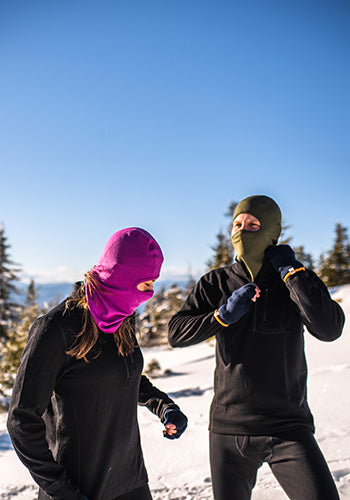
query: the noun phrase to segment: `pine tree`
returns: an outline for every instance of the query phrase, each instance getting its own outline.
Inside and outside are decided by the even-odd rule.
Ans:
[[[181,288],[174,282],[166,291],[163,286],[160,291],[156,293],[150,301],[148,301],[145,307],[144,312],[139,315],[138,324],[139,341],[141,346],[149,346],[163,344],[167,344],[168,323],[173,315],[180,309],[187,296],[186,291]]]
[[[278,241],[278,244],[284,244],[288,245],[291,242],[292,238],[291,236],[286,236],[286,234],[290,228],[291,227],[289,224],[285,224],[282,220],[281,234]]]
[[[26,344],[28,333],[31,326],[37,316],[45,311],[37,305],[37,295],[34,280],[28,286],[25,304],[21,311],[20,321],[16,322],[11,322],[8,332],[7,339],[2,341],[2,355],[0,359],[0,394],[4,397],[8,399],[20,361],[22,353]]]
[[[18,277],[19,269],[13,267],[14,265],[9,256],[9,247],[3,225],[0,229],[0,339],[6,339],[8,335],[8,330],[11,322],[15,322],[19,319],[20,305],[14,301],[13,296],[14,294],[18,294],[19,292],[16,286],[16,281],[18,281]]]
[[[321,256],[318,273],[328,287],[336,286],[346,284],[350,284],[350,246],[349,239],[346,228],[339,223],[337,223],[335,227],[335,232],[336,234],[333,248],[325,256]]]
[[[218,242],[210,248],[214,251],[214,256],[209,260],[207,261],[206,265],[209,270],[215,269],[224,266],[233,264],[233,248],[231,239],[232,223],[232,219],[234,211],[237,205],[236,202],[231,201],[227,210],[225,216],[230,218],[230,222],[228,226],[226,231],[220,230],[216,237]]]
[[[229,204],[228,208],[225,214],[224,215],[229,218],[230,218],[229,231],[230,235],[231,234],[233,214],[238,203],[231,200]]]
[[[188,279],[184,289],[184,292],[187,296],[191,292],[195,285],[196,285],[197,281],[194,277],[191,272],[189,272],[188,277]]]
[[[209,270],[215,269],[224,266],[232,264],[233,260],[233,248],[231,238],[227,233],[223,233],[222,229],[220,229],[219,233],[216,235],[217,241],[216,245],[214,245],[210,248],[215,252],[213,258],[207,261],[207,266]]]
[[[300,245],[302,246],[293,247],[296,256],[296,260],[297,260],[303,264],[307,269],[314,270],[314,262],[313,258],[311,254],[306,252],[304,248],[304,246]]]
[[[27,291],[26,299],[25,300],[25,304],[27,307],[31,307],[36,305],[38,300],[36,287],[35,286],[34,280],[31,280],[28,286]]]
[[[160,314],[161,306],[164,300],[164,294],[165,290],[163,286],[161,289],[153,295],[153,297],[145,304],[144,311],[137,315],[137,323],[136,321],[138,336],[139,334],[139,342],[141,346],[146,346],[151,345],[156,342],[157,334],[160,328]]]

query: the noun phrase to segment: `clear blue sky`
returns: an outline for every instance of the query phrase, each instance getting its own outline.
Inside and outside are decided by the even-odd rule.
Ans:
[[[129,226],[143,226],[157,238],[165,253],[164,277],[183,271],[203,272],[218,230],[230,222],[224,215],[231,200],[237,201],[251,194],[268,194],[280,204],[293,244],[302,245],[316,257],[333,245],[335,222],[340,222],[350,229],[349,76],[350,2],[343,0],[265,0],[35,0],[1,0],[0,5],[0,162],[1,174],[0,223],[4,223],[12,258],[36,281],[76,279],[95,264],[107,238],[118,229]]]

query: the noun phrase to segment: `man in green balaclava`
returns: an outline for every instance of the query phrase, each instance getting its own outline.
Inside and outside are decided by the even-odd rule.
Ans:
[[[236,207],[233,216],[232,241],[237,255],[237,259],[243,262],[248,270],[253,282],[263,264],[265,250],[268,246],[276,244],[281,232],[281,213],[277,204],[270,198],[266,196],[252,196],[240,202]],[[248,228],[244,230],[244,223],[247,219],[252,222]]]
[[[210,457],[214,500],[250,500],[258,469],[266,461],[290,500],[339,500],[339,495],[326,462],[314,437],[314,422],[307,400],[307,369],[304,350],[304,327],[315,337],[324,341],[333,341],[341,335],[344,322],[344,314],[339,304],[332,300],[326,287],[313,271],[307,269],[297,260],[291,246],[277,244],[281,229],[281,211],[273,199],[262,195],[245,198],[237,206],[233,214],[232,241],[236,254],[236,263],[214,270],[203,276],[195,286],[180,311],[173,316],[169,324],[169,342],[174,347],[186,347],[216,336],[216,366],[214,382],[214,396],[210,412]]]

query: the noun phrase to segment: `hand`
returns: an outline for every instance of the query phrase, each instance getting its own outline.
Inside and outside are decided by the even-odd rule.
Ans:
[[[288,245],[276,245],[274,246],[269,246],[265,251],[265,255],[269,260],[276,271],[280,273],[283,280],[291,268],[295,269],[302,268],[304,265],[297,261],[295,254],[292,248]]]
[[[84,495],[82,495],[81,498],[81,500],[90,500]]]
[[[247,313],[250,307],[252,302],[256,302],[257,299],[260,295],[260,289],[255,283],[249,283],[244,285],[240,288],[234,291],[230,297],[228,298],[227,303],[218,308],[219,316],[225,324],[232,324],[236,322]]]
[[[165,411],[163,419],[163,424],[165,425],[165,429],[163,432],[164,437],[171,439],[176,439],[180,437],[185,430],[187,426],[188,419],[180,410],[176,409],[169,409]]]

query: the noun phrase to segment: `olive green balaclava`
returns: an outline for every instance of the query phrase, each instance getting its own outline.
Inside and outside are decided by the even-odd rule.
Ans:
[[[281,212],[279,207],[271,198],[261,195],[256,195],[243,199],[236,207],[233,216],[233,221],[239,214],[246,213],[253,215],[259,220],[261,225],[259,231],[240,230],[232,234],[232,243],[237,255],[237,260],[243,262],[247,268],[253,281],[261,268],[263,263],[265,249],[269,246],[276,244],[281,232]]]

